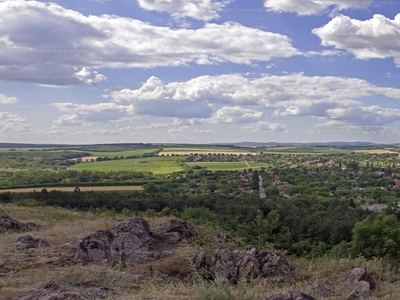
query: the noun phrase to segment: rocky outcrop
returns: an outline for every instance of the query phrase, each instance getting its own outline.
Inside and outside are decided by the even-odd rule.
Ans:
[[[221,232],[212,237],[212,238],[214,242],[220,244],[224,244],[228,243],[235,242],[235,239],[231,237],[226,233],[225,232]]]
[[[280,294],[272,296],[266,299],[267,300],[316,300],[316,299],[308,295],[298,291],[292,291],[294,292],[289,292],[285,294]]]
[[[55,281],[51,281],[43,285],[41,289],[37,291],[33,291],[26,295],[15,298],[15,300],[85,300],[106,299],[110,299],[115,296],[115,292],[108,288],[103,287],[89,288],[73,289],[66,285],[57,284]]]
[[[27,236],[23,236],[17,239],[16,244],[16,249],[19,251],[25,251],[32,248],[48,247],[51,245],[45,241],[40,239],[36,239],[29,235],[25,235]]]
[[[150,255],[149,250],[155,238],[151,232],[148,224],[144,219],[138,218],[134,218],[122,222],[117,226],[110,230],[106,230],[98,231],[82,239],[77,241],[78,247],[75,257],[75,262],[92,262],[113,261],[122,261],[137,262],[149,260]]]
[[[6,215],[2,215],[4,216],[0,216],[0,233],[2,234],[6,233],[21,232],[25,232],[37,230],[40,228],[40,225],[30,222],[26,223],[22,223]]]
[[[293,271],[284,257],[277,253],[270,253],[253,249],[248,251],[244,251],[227,249],[223,249],[219,250],[215,250],[210,253],[203,252],[198,255],[194,263],[196,270],[205,276],[213,278],[217,274],[226,277],[230,282],[235,283],[244,280],[260,278],[263,279],[269,279],[280,282],[287,281],[293,277]]]
[[[376,289],[376,284],[374,280],[371,275],[367,273],[366,268],[354,268],[350,273],[343,284],[340,286],[340,290],[344,292],[348,293],[347,299],[351,300],[362,299],[360,300],[368,299],[372,291]]]
[[[113,229],[98,231],[82,239],[80,239],[68,244],[76,249],[75,259],[75,263],[102,262],[106,263],[116,261],[120,261],[128,263],[142,263],[165,257],[170,256],[174,253],[170,248],[179,243],[191,241],[190,240],[193,235],[193,230],[191,225],[185,222],[173,220],[169,228],[158,236],[155,236],[150,230],[149,224],[143,218],[132,218],[122,222]]]
[[[163,233],[159,236],[159,239],[168,243],[176,244],[177,243],[186,243],[190,241],[192,239],[194,230],[193,229],[192,225],[186,222],[182,222],[177,220],[171,220],[171,223],[168,229]]]

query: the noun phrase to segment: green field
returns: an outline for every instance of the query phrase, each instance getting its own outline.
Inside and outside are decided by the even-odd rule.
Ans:
[[[151,157],[147,158],[129,159],[116,160],[97,162],[90,162],[78,164],[71,167],[70,169],[82,171],[80,170],[110,171],[127,170],[141,172],[151,172],[157,175],[161,175],[170,174],[174,172],[179,172],[183,170],[174,157],[168,158]]]
[[[159,150],[159,148],[148,148],[146,149],[140,149],[123,151],[115,152],[110,151],[108,152],[102,152],[92,151],[90,152],[93,157],[110,157],[121,156],[125,157],[130,156],[139,156]]]

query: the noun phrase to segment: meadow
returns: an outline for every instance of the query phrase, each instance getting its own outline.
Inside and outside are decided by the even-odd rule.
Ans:
[[[176,157],[168,157],[164,158],[154,157],[147,157],[149,158],[127,159],[106,161],[96,162],[90,162],[78,164],[71,167],[70,169],[79,171],[83,170],[106,171],[112,171],[127,170],[139,172],[150,172],[156,175],[163,175],[170,174],[174,172],[179,172],[183,170],[181,166],[177,161]]]

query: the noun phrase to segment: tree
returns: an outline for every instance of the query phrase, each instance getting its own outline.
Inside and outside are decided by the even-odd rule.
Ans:
[[[351,252],[352,256],[355,257],[361,255],[368,259],[372,259],[374,257],[382,258],[392,262],[400,260],[400,251],[397,250],[400,248],[400,226],[399,222],[394,215],[389,215],[381,214],[373,218],[369,216],[365,219],[356,223],[352,231]]]
[[[372,198],[375,200],[380,200],[382,197],[382,189],[380,188],[374,188],[372,191]]]
[[[354,171],[358,171],[359,169],[359,163],[354,161],[352,161],[346,164],[347,168],[352,169]]]
[[[265,189],[265,194],[269,197],[276,195],[279,195],[279,189],[275,188],[277,187],[270,186]]]

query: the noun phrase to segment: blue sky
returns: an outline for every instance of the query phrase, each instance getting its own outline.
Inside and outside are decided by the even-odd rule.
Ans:
[[[74,144],[142,142],[197,143],[214,143],[247,141],[268,142],[306,142],[367,141],[379,143],[400,143],[400,5],[397,1],[365,0],[256,0],[252,1],[238,0],[215,1],[209,0],[120,0],[40,1],[2,0],[0,6],[0,141],[24,143],[63,143]]]

